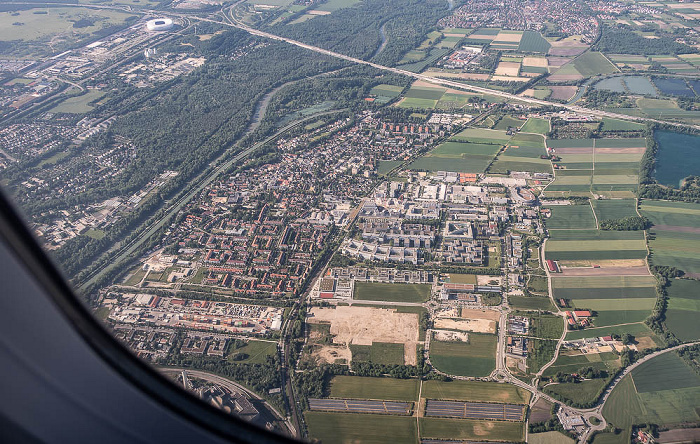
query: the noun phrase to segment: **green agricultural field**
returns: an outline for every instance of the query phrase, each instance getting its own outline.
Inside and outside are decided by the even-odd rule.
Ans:
[[[617,428],[626,428],[630,427],[636,422],[637,418],[642,418],[643,414],[641,405],[635,389],[634,383],[631,376],[627,375],[620,381],[611,394],[606,402],[602,412],[607,421],[612,422]]]
[[[576,442],[567,436],[557,431],[549,431],[551,432],[537,433],[532,433],[528,434],[528,444],[573,444]]]
[[[404,365],[404,345],[399,343],[373,342],[370,351],[370,362],[387,365]]]
[[[600,337],[615,334],[621,335],[625,333],[628,333],[637,337],[651,337],[652,339],[656,339],[656,337],[652,331],[643,323],[634,323],[632,324],[608,327],[590,328],[583,330],[568,332],[566,338],[568,340],[573,340],[592,337]]]
[[[370,90],[370,94],[376,96],[380,97],[384,97],[388,99],[392,99],[398,96],[403,91],[404,87],[386,84],[381,84],[374,87]]]
[[[551,376],[555,375],[559,372],[566,373],[578,373],[582,368],[591,367],[598,370],[613,370],[619,367],[619,358],[613,353],[605,353],[601,354],[575,355],[560,355],[555,363],[544,372],[544,376]]]
[[[523,157],[516,157],[508,155],[508,151],[502,155],[489,167],[489,173],[496,173],[505,174],[511,171],[521,171],[537,173],[537,172],[546,173],[552,173],[551,161],[542,159]]]
[[[431,362],[437,369],[449,374],[464,376],[483,377],[491,373],[495,367],[495,359],[497,336],[491,335],[469,333],[469,343],[459,342],[448,342],[431,340],[429,353]]]
[[[438,88],[418,87],[412,86],[405,95],[408,98],[428,99],[433,100],[438,100],[442,97],[446,90],[445,88]]]
[[[377,174],[382,175],[386,174],[403,163],[399,160],[379,160],[377,167]]]
[[[638,123],[615,119],[607,118],[602,118],[602,131],[639,131],[644,130],[646,126]]]
[[[596,228],[595,220],[590,205],[563,205],[547,207],[551,210],[552,214],[550,218],[546,219],[545,223],[548,229],[573,229]]]
[[[434,108],[437,104],[437,100],[406,97],[399,102],[398,106],[404,108],[417,108],[430,109]]]
[[[261,364],[266,363],[269,356],[274,356],[277,352],[277,343],[275,342],[248,340],[245,345],[236,349],[230,349],[228,352],[227,359],[232,362],[254,364]]]
[[[372,444],[393,444],[397,442],[414,443],[418,442],[416,418],[401,416],[326,412],[306,411],[305,417],[310,437],[320,440],[325,444],[344,444],[358,442]]]
[[[525,125],[520,129],[521,133],[528,133],[545,134],[550,131],[550,124],[549,120],[545,119],[535,118],[529,118]]]
[[[524,31],[518,47],[518,52],[534,52],[546,54],[550,50],[551,45],[539,32],[531,31]]]
[[[508,299],[509,303],[513,308],[521,310],[553,310],[553,306],[549,297],[539,296],[509,296]]]
[[[645,299],[647,298],[656,299],[656,291],[654,286],[647,286],[645,287],[615,287],[593,288],[554,288],[554,294],[556,298],[572,299],[579,300],[581,305],[585,305],[584,300],[592,299],[619,300],[640,298]]]
[[[604,138],[600,139],[595,139],[595,148],[646,148],[647,144],[645,138]]]
[[[546,245],[546,249],[547,253],[551,252],[566,251],[577,251],[581,252],[594,251],[604,252],[610,250],[642,250],[646,251],[646,246],[644,240],[602,240],[598,241],[594,240],[581,241],[573,240],[549,240]]]
[[[494,402],[516,404],[528,404],[532,394],[528,391],[510,384],[504,384],[488,382],[453,380],[449,382],[445,382],[436,380],[430,380],[423,382],[421,397],[428,399],[449,400],[479,402]]]
[[[539,315],[530,315],[530,329],[529,336],[532,336],[545,339],[559,339],[561,336],[564,329],[564,319],[559,316],[537,314]]]
[[[591,240],[644,240],[644,235],[643,231],[608,231],[588,229],[584,230],[554,230],[550,232],[550,240],[578,240],[582,241]]]
[[[504,145],[510,140],[510,136],[506,135],[506,131],[480,128],[467,128],[451,138],[451,140],[458,141],[466,141],[476,143],[490,143]]]
[[[592,201],[595,212],[598,219],[600,221],[611,219],[619,219],[631,216],[636,216],[636,201],[633,199],[617,199],[613,200],[596,200]]]
[[[643,393],[668,390],[696,387],[700,387],[700,378],[675,352],[669,352],[648,361],[640,365],[632,371],[632,375],[637,393]]]
[[[642,364],[618,384],[605,405],[603,413],[607,420],[614,423],[618,427],[628,427],[634,424],[648,422],[661,425],[688,422],[695,422],[699,420],[698,411],[700,407],[700,377],[693,371],[673,352],[669,352]]]
[[[700,310],[700,282],[695,280],[673,280],[668,290],[669,299],[667,309],[665,313],[666,319],[665,324],[674,335],[682,341],[688,341],[700,339],[700,323],[697,321]]]
[[[597,312],[597,316],[593,318],[593,324],[598,327],[611,326],[615,326],[621,324],[635,323],[644,321],[651,314],[651,310],[614,310],[602,311],[603,310]]]
[[[434,172],[439,171],[461,172],[468,173],[483,173],[493,160],[493,155],[470,155],[467,157],[437,157],[428,155],[421,157],[410,164],[408,168],[413,170]]]
[[[552,139],[547,141],[548,146],[555,149],[558,148],[592,148],[594,145],[594,139]]]
[[[615,73],[613,72],[620,72],[602,53],[589,51],[584,53],[575,59],[573,63],[577,71],[581,73],[584,77],[590,77],[595,75]]]
[[[428,284],[400,284],[378,283],[356,282],[353,299],[358,300],[366,300],[396,302],[408,302],[419,303],[427,301],[430,296],[431,286]]]
[[[670,226],[653,226],[650,231],[650,245],[652,252],[651,258],[653,263],[657,265],[663,265],[674,266],[688,273],[700,273],[700,258],[696,253],[700,247],[700,229]]]
[[[400,401],[416,401],[418,397],[419,387],[419,381],[416,379],[403,379],[348,376],[339,375],[332,378],[330,385],[330,397],[337,398],[364,399],[370,399]]]
[[[700,228],[700,204],[696,204],[677,202],[655,201],[650,201],[644,200],[640,206],[642,214],[650,219],[653,224],[658,225],[683,226],[687,227]]]
[[[512,117],[508,115],[504,115],[498,122],[493,129],[506,131],[510,128],[519,128],[524,124],[523,120],[517,119]]]
[[[536,374],[543,366],[554,358],[556,350],[557,340],[529,339],[528,342],[528,354],[526,363],[529,374]]]
[[[329,0],[326,2],[321,4],[314,9],[325,11],[333,12],[339,9],[351,7],[360,2],[360,0]],[[265,3],[269,0],[258,0]],[[281,0],[284,1],[290,2],[287,0]]]
[[[466,158],[470,155],[487,155],[494,156],[500,149],[500,145],[456,142],[444,142],[430,152],[430,157],[461,157]]]
[[[552,281],[554,289],[563,288],[595,288],[597,289],[615,287],[641,287],[656,286],[656,279],[652,276],[598,276],[594,277],[554,277]]]
[[[521,442],[524,438],[524,424],[520,422],[475,420],[436,418],[424,417],[426,418],[419,418],[421,434],[421,438],[464,440],[502,440],[512,442]],[[397,440],[393,442],[402,442]]]
[[[99,10],[84,8],[50,8],[50,14],[35,14],[36,11],[47,11],[46,7],[37,9],[22,10],[12,14],[5,12],[0,15],[0,41],[11,41],[20,40],[25,42],[49,38],[54,35],[61,35],[65,37],[71,37],[75,34],[86,36],[109,26],[124,24],[126,19],[133,15],[122,11]],[[92,23],[92,25],[80,28],[74,27],[74,23],[85,19],[85,24]]]
[[[655,304],[657,298],[636,298],[614,299],[597,299],[593,298],[577,300],[577,299],[571,300],[575,308],[586,308],[595,311],[623,311],[646,310],[647,315],[649,313]]]
[[[578,383],[565,383],[549,385],[545,387],[545,392],[557,394],[573,403],[586,404],[595,401],[600,392],[606,384],[606,379],[599,378],[599,379],[586,380]]]
[[[94,107],[88,104],[96,101],[106,93],[96,90],[91,90],[81,96],[71,97],[66,99],[50,110],[50,112],[57,113],[79,114],[86,113],[94,109]]]

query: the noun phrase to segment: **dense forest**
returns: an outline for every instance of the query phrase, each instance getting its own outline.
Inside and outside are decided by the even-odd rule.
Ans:
[[[630,30],[629,27],[622,25],[604,29],[601,37],[594,47],[595,50],[607,53],[648,55],[665,54],[679,54],[694,53],[695,51],[691,46],[676,42],[674,38],[668,37],[661,37],[652,39],[648,39]]]
[[[374,55],[382,42],[380,28],[384,25],[387,38],[387,45],[373,60],[379,63],[392,65],[399,61],[405,53],[416,46],[424,39],[424,35],[432,29],[439,18],[449,13],[447,3],[442,0],[366,0],[353,7],[337,10],[332,14],[319,17],[292,25],[288,24],[294,16],[270,28],[271,32],[355,57],[368,59]]]

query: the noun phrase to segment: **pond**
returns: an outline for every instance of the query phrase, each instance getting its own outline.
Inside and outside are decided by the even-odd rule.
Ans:
[[[655,173],[655,178],[660,184],[674,187],[678,187],[683,179],[691,175],[700,175],[700,136],[684,134],[670,131],[656,131],[654,135],[658,145]]]
[[[686,83],[683,79],[669,78],[658,78],[658,77],[653,80],[657,88],[664,94],[681,96],[690,97],[695,97],[694,92],[688,87]]]

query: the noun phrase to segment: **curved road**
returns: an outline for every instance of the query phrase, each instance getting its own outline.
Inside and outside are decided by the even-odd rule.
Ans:
[[[169,368],[159,368],[158,370],[162,373],[166,374],[173,373],[178,374],[185,370],[188,375],[214,383],[223,386],[232,391],[245,393],[249,397],[253,398],[262,402],[269,411],[272,412],[277,419],[284,423],[291,435],[295,437],[297,436],[297,432],[287,418],[284,416],[265,400],[254,392],[239,384],[227,378],[222,377],[215,374],[197,370],[182,368]]]

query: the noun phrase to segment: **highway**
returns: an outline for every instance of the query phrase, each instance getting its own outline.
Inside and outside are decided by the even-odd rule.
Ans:
[[[256,394],[245,387],[229,379],[210,373],[191,369],[177,368],[159,368],[158,370],[164,374],[178,374],[185,370],[190,376],[208,381],[222,386],[232,391],[246,394],[249,397],[261,401],[270,412],[279,420],[283,422],[292,436],[297,436],[297,432],[288,419],[287,419],[271,405],[261,397]]]
[[[183,13],[171,14],[178,16],[240,29],[254,35],[274,40],[280,41],[322,54],[357,64],[365,65],[381,70],[392,72],[446,87],[467,90],[531,104],[543,106],[550,106],[564,109],[574,112],[592,115],[599,117],[605,117],[632,121],[645,122],[664,123],[680,127],[688,127],[700,130],[700,125],[694,125],[669,122],[648,118],[632,116],[587,108],[570,104],[558,104],[534,98],[524,97],[501,91],[444,79],[440,79],[402,69],[390,67],[325,49],[309,44],[256,29],[234,20],[225,22]]]

